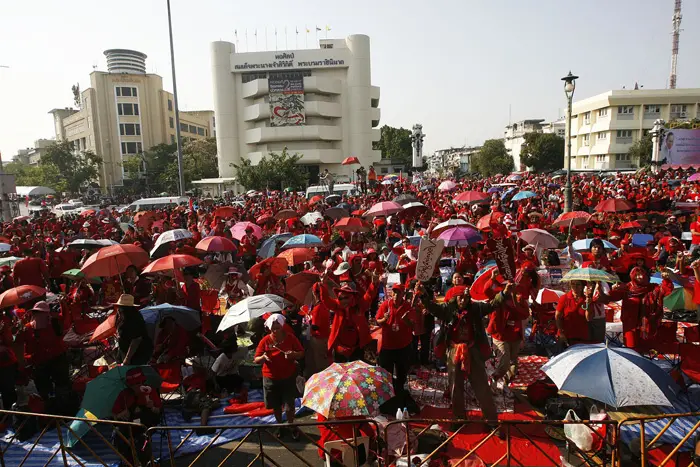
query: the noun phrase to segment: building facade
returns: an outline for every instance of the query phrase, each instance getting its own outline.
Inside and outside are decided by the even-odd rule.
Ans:
[[[379,87],[371,85],[370,38],[364,35],[351,35],[344,39],[321,39],[319,49],[241,53],[230,42],[213,42],[211,48],[217,145],[220,177],[236,177],[234,165],[248,158],[254,165],[270,152],[279,152],[286,148],[290,154],[299,153],[302,157],[300,163],[308,167],[311,182],[315,181],[319,172],[326,169],[338,175],[349,175],[357,166],[341,166],[342,159],[354,155],[365,168],[381,159],[380,151],[372,150],[372,142],[379,141],[380,97]]]
[[[18,150],[18,153],[12,158],[13,162],[18,162],[25,165],[36,166],[48,147],[56,143],[55,139],[39,139],[34,142],[34,147]]]
[[[471,169],[471,163],[472,157],[482,148],[480,146],[476,147],[460,147],[437,150],[427,159],[430,173],[445,175],[448,173],[454,175],[461,173],[469,173]]]
[[[612,90],[574,103],[572,110],[572,128],[571,132],[572,154],[571,169],[624,169],[638,167],[639,161],[631,160],[628,152],[633,143],[643,137],[653,126],[655,120],[662,119],[668,122],[675,120],[690,120],[698,117],[698,104],[700,100],[700,87],[690,89],[674,89],[654,90],[650,89]]]
[[[528,169],[521,161],[520,155],[522,146],[525,141],[525,134],[530,133],[553,133],[565,138],[565,121],[562,119],[546,124],[544,119],[528,119],[511,124],[506,127],[504,134],[504,143],[506,148],[513,158],[515,171],[524,171]]]
[[[67,108],[50,110],[53,117],[57,141],[72,141],[77,151],[93,151],[103,159],[99,182],[103,189],[124,185],[123,159],[133,157],[158,144],[176,143],[174,103],[172,94],[164,90],[162,76],[146,73],[145,54],[125,49],[105,50],[108,72],[94,71],[90,74],[90,87],[80,93],[80,109]],[[214,136],[215,131],[214,111],[200,111],[186,112],[180,111],[180,124],[183,141]]]

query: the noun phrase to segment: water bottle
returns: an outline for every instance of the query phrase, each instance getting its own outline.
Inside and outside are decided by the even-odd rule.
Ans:
[[[403,417],[403,413],[401,409],[399,407],[397,410],[396,416],[396,420],[401,420]]]
[[[402,419],[408,420],[410,417],[409,413],[406,407],[404,407],[403,410],[402,415]]]

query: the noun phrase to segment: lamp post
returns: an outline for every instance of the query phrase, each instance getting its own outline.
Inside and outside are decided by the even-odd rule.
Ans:
[[[661,142],[663,141],[663,137],[665,133],[665,121],[662,119],[657,119],[654,123],[652,130],[649,132],[652,136],[652,143],[653,147],[652,152],[652,169],[653,173],[658,173],[660,164],[660,158]]]
[[[575,88],[575,82],[578,77],[574,75],[569,71],[568,75],[562,78],[565,83],[564,88],[567,99],[566,134],[567,143],[566,148],[565,162],[566,176],[564,212],[571,212],[572,208],[572,197],[571,174],[571,130],[572,108],[572,101]]]
[[[171,60],[173,87],[173,91],[175,118],[175,125],[177,145],[177,155],[179,178],[179,195],[184,197],[185,191],[183,164],[182,142],[180,124],[176,78],[174,52],[172,26],[170,0],[167,0],[167,6],[169,34]]]

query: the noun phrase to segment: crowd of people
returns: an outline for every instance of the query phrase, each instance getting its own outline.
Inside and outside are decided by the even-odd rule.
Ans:
[[[7,294],[21,286],[35,286],[45,291],[26,300],[0,301],[0,390],[4,408],[28,405],[20,389],[34,382],[40,409],[73,416],[80,398],[74,375],[80,364],[70,351],[84,345],[112,312],[115,316],[115,336],[97,340],[115,351],[110,365],[182,364],[195,355],[208,354],[213,362],[203,375],[202,391],[224,397],[243,394],[252,381],[239,370],[243,361],[260,367],[266,408],[272,410],[277,420],[293,422],[299,376],[308,378],[335,363],[369,360],[392,373],[395,393],[404,396],[408,373],[421,365],[447,366],[454,418],[465,418],[464,386],[470,384],[486,420],[498,420],[492,389],[514,379],[527,328],[544,312],[553,313],[558,351],[570,345],[605,341],[606,303],[620,301],[624,345],[638,350],[652,344],[664,313],[663,299],[671,293],[676,282],[686,286],[700,305],[700,291],[693,287],[700,271],[700,223],[696,214],[700,185],[687,181],[690,172],[680,169],[649,173],[573,176],[573,220],[563,223],[563,178],[531,173],[456,181],[395,179],[380,184],[372,171],[369,186],[363,173],[356,193],[308,198],[301,193],[277,191],[244,195],[239,200],[193,198],[188,205],[140,213],[104,208],[77,216],[56,217],[47,211],[2,224],[5,247],[0,260],[0,290]],[[93,278],[86,267],[104,246],[94,243],[99,239],[152,251],[150,261],[175,255],[199,259],[190,265],[149,273],[136,261],[113,274]],[[454,271],[446,277],[436,264],[430,280],[417,280],[420,237],[436,237],[451,226],[472,229],[478,234],[443,249],[442,257],[454,259]],[[123,421],[160,410],[159,387],[149,389],[142,369],[129,371],[125,392],[114,405],[113,417]],[[282,312],[261,314],[248,322],[220,330],[220,317],[242,300],[269,293],[286,299]],[[551,281],[546,286],[561,291],[560,299],[543,304],[538,298],[551,267],[591,268],[614,274],[621,282]],[[171,317],[159,320],[155,334],[139,310],[162,303],[195,309],[200,318],[194,329]],[[487,240],[498,235],[509,239],[517,272],[509,279],[493,263],[495,255]],[[531,244],[518,234],[540,228],[559,240],[559,245]],[[376,204],[395,201],[403,208],[371,213]],[[228,240],[232,247],[213,248],[212,236]],[[167,242],[158,239],[177,229],[187,232]],[[303,241],[290,250],[283,242],[304,235]],[[251,358],[239,342],[249,335]],[[303,294],[289,287],[307,279]],[[487,375],[486,362],[493,357],[495,372]],[[333,187],[333,175],[323,173],[326,185]],[[576,240],[588,243],[576,249]]]

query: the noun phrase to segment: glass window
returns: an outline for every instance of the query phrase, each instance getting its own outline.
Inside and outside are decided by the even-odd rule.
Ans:
[[[607,140],[607,132],[599,132],[597,138],[599,140]]]
[[[644,113],[647,114],[655,114],[660,113],[660,106],[658,105],[645,105],[644,108]]]
[[[204,128],[198,127],[197,128],[197,134],[201,136],[205,136],[205,133]]]
[[[133,97],[137,97],[137,88],[133,87],[135,88],[131,88],[132,90],[132,95]]]
[[[618,114],[633,114],[633,106],[618,106]]]
[[[622,139],[627,139],[632,137],[632,131],[630,130],[617,130],[617,138]]]
[[[116,96],[119,97],[121,97],[121,87],[115,87]]]
[[[193,125],[189,125],[189,132],[195,134],[197,134],[197,127]]]
[[[604,117],[608,115],[608,108],[603,108],[605,109],[599,109],[598,114],[599,117]]]
[[[173,117],[169,117],[169,126],[171,129],[174,128],[174,121]]]
[[[180,126],[180,130],[184,132],[187,132],[188,130],[188,125],[186,123],[182,123],[181,121]]]
[[[134,115],[139,115],[139,105],[137,104],[133,104],[134,111]]]
[[[173,110],[173,101],[170,99],[168,99],[168,110],[171,111]]]

